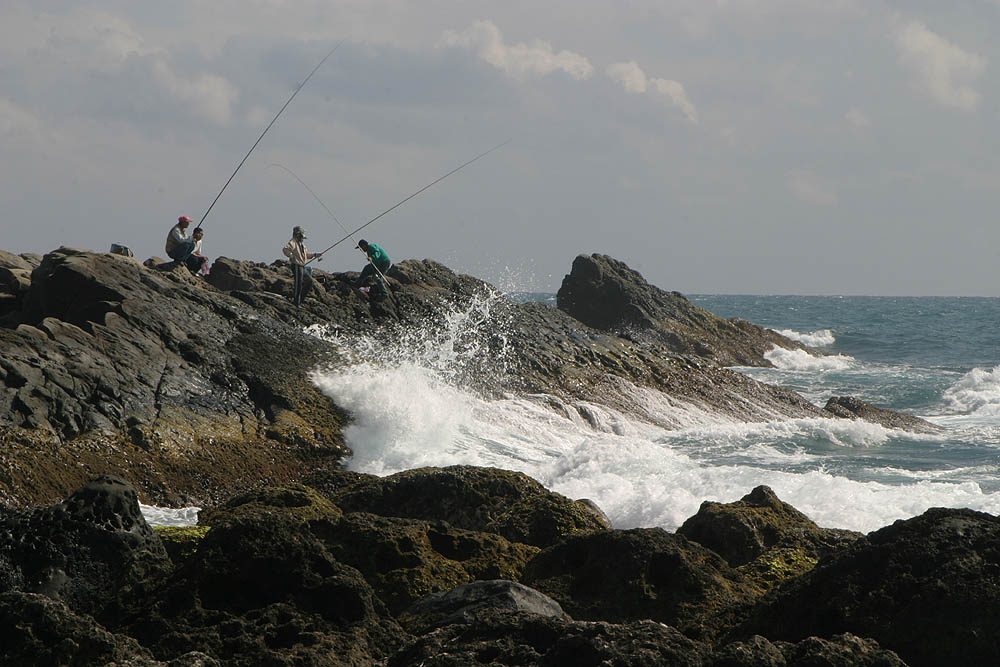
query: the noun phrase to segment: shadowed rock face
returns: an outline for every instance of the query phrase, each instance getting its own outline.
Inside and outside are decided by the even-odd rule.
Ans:
[[[628,337],[653,340],[666,344],[673,352],[691,354],[710,359],[721,365],[771,366],[763,355],[775,346],[793,349],[805,349],[802,345],[770,330],[739,319],[725,320],[691,303],[678,292],[668,292],[647,283],[640,274],[621,262],[605,255],[580,255],[574,260],[570,274],[566,275],[557,295],[558,307],[580,321],[596,329],[617,332]]]
[[[844,632],[863,633],[896,651],[909,665],[945,665],[1000,664],[1000,644],[996,642],[1000,618],[1000,518],[966,509],[935,509],[911,519],[897,522],[872,533],[819,563],[813,571],[780,585],[775,598],[759,608],[737,634],[758,633],[773,639],[795,640],[810,634],[824,636]]]
[[[138,585],[142,579],[172,570],[172,564],[160,540],[146,522],[140,511],[135,490],[125,480],[103,475],[90,482],[62,503],[11,516],[0,525],[0,591],[19,591],[40,593],[63,601],[76,612],[108,619],[121,613],[120,607],[132,594],[141,595]]]

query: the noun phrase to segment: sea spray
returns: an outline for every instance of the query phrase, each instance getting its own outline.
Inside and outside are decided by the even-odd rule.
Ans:
[[[626,414],[607,405],[562,399],[548,394],[504,395],[499,391],[509,349],[505,299],[496,293],[484,293],[467,307],[448,307],[422,325],[373,336],[323,333],[351,363],[314,373],[314,382],[353,418],[344,435],[355,456],[346,465],[356,471],[383,475],[421,466],[480,465],[521,471],[570,498],[593,498],[619,528],[659,526],[673,531],[706,500],[732,502],[762,483],[822,525],[867,531],[920,513],[932,506],[963,506],[994,512],[1000,511],[1000,495],[985,492],[974,469],[933,468],[933,451],[940,443],[864,422],[835,419],[791,419],[745,424],[617,377],[609,381],[611,390],[627,396],[636,409]],[[912,470],[898,449],[923,447],[926,452],[918,468]]]

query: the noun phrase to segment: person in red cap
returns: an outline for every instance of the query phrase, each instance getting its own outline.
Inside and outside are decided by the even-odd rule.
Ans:
[[[166,254],[173,260],[175,265],[180,264],[186,264],[188,259],[195,249],[195,242],[187,237],[186,230],[193,220],[187,216],[180,216],[178,221],[171,229],[166,239],[165,250]]]

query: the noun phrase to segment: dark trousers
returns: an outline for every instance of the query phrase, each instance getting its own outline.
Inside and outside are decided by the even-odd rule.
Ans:
[[[381,274],[377,270],[373,263],[369,262],[362,269],[359,280],[359,284],[364,285],[373,277],[377,280],[383,291],[388,295],[388,288],[383,279]]]
[[[292,300],[295,305],[299,305],[306,297],[310,291],[312,286],[312,280],[306,267],[303,265],[291,263],[293,273],[294,283]]]
[[[194,251],[195,245],[195,241],[185,241],[180,243],[167,253],[169,257],[179,263],[186,263],[188,259]]]

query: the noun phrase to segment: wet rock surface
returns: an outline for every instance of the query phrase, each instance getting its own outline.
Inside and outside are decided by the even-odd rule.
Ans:
[[[939,426],[920,418],[881,408],[869,403],[853,397],[831,397],[825,406],[825,410],[839,417],[851,419],[858,419],[881,425],[891,429],[895,429],[918,433],[936,433],[942,430]]]

